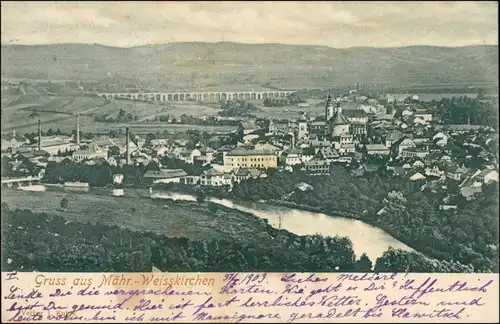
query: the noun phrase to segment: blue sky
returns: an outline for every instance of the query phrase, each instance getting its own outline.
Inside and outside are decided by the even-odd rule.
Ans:
[[[386,47],[416,45],[460,46],[464,45],[498,44],[498,6],[496,2],[244,2],[90,2],[28,2],[14,1],[1,3],[1,44],[96,43],[121,47],[189,41],[204,41],[208,42],[227,41],[246,43],[271,43],[324,45],[339,48],[362,46],[373,46]]]

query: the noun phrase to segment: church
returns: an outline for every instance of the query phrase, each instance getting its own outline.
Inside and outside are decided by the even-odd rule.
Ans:
[[[359,142],[357,137],[358,133],[356,130],[356,122],[350,121],[348,117],[344,116],[340,102],[340,98],[334,101],[330,95],[329,95],[326,102],[324,114],[324,120],[317,120],[310,122],[303,115],[299,118],[298,123],[297,140],[305,139],[304,140],[315,138],[321,140],[327,140],[331,142],[334,148],[338,149],[342,147],[348,147],[353,146]]]
[[[298,121],[298,139],[309,138],[313,137],[314,138],[331,140],[337,137],[350,134],[350,121],[343,115],[339,99],[334,104],[330,95],[329,95],[326,103],[324,117],[325,115],[325,120],[318,120],[310,122],[303,116],[300,117]]]

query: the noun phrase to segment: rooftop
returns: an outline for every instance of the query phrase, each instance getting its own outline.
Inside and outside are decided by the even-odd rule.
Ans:
[[[227,153],[226,156],[243,156],[262,155],[273,155],[275,154],[271,151],[266,149],[249,149],[237,148]]]
[[[187,176],[187,174],[184,170],[180,169],[163,169],[159,171],[152,170],[148,170],[144,175],[144,178],[165,179],[170,178],[174,178],[178,177]]]

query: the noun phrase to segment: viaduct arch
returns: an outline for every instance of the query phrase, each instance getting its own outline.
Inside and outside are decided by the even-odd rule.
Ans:
[[[163,102],[167,101],[212,101],[243,100],[263,100],[267,98],[283,98],[295,92],[296,91],[256,91],[234,92],[228,92],[222,91],[220,92],[182,92],[160,93],[98,93],[98,96],[112,100],[117,99],[123,99],[130,100]]]

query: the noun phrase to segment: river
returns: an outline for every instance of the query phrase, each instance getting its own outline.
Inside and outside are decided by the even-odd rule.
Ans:
[[[379,257],[390,247],[411,251],[415,251],[396,239],[381,229],[358,220],[335,216],[330,216],[322,213],[312,212],[258,202],[246,203],[239,202],[235,203],[229,200],[210,198],[209,200],[220,205],[252,214],[259,217],[267,219],[270,225],[278,228],[281,224],[281,228],[298,235],[309,235],[320,234],[324,236],[341,236],[348,237],[352,241],[355,254],[358,258],[362,253],[366,253],[373,262]],[[155,193],[151,196],[157,199],[165,198],[179,200],[185,200],[196,201],[196,197],[187,194],[171,193]]]
[[[213,202],[229,208],[249,213],[259,217],[267,219],[270,225],[277,228],[281,228],[298,235],[309,235],[320,234],[324,236],[338,236],[347,237],[353,242],[353,248],[357,258],[364,252],[373,262],[379,257],[390,247],[411,251],[413,250],[381,229],[358,220],[335,216],[274,205],[270,205],[263,202],[235,202],[224,199],[208,198]],[[57,186],[48,186],[38,185],[33,187],[33,191],[41,191],[41,187],[44,187],[43,191],[66,191],[77,192],[83,194],[90,194],[116,196],[123,196],[148,197],[147,189],[132,189],[128,188],[124,190],[97,188],[68,188]],[[156,199],[169,199],[191,201],[196,201],[196,197],[192,195],[168,192],[153,192],[150,197]],[[23,187],[25,191],[31,188]]]

